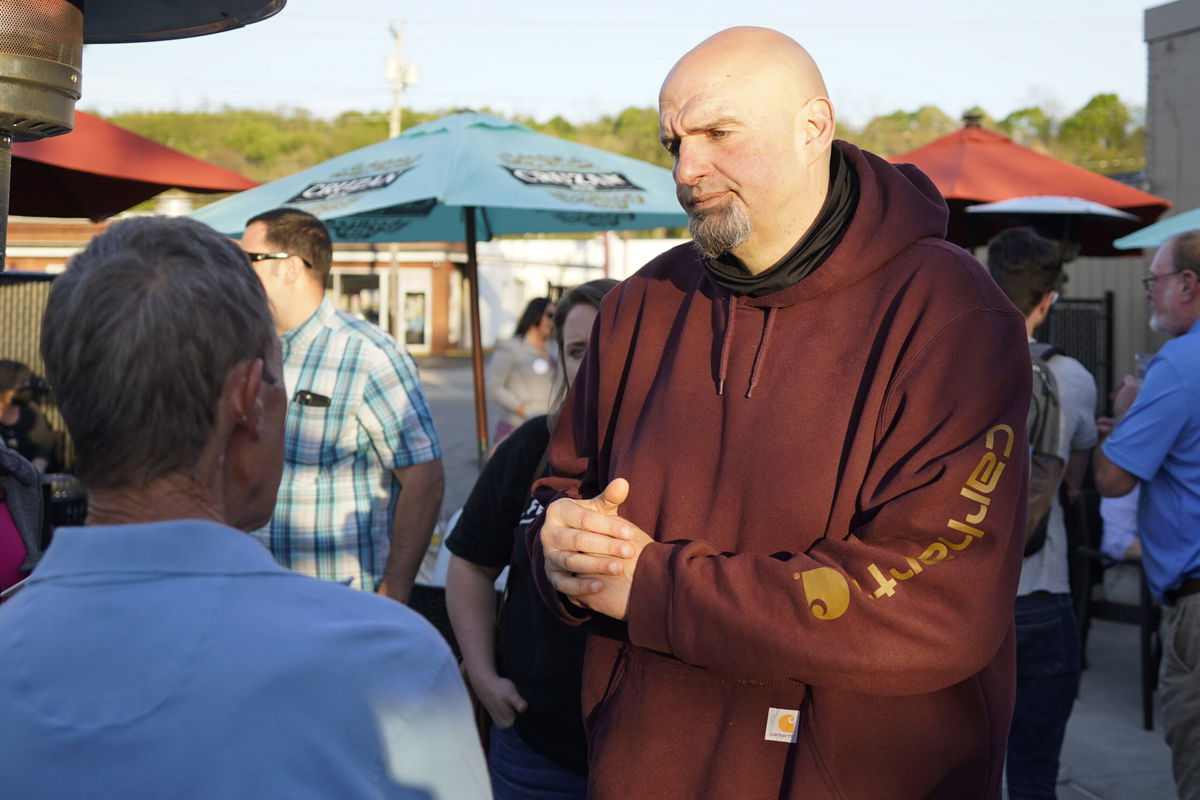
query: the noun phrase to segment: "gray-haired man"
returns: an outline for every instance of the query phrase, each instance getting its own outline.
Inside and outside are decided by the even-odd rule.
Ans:
[[[58,529],[52,546],[24,586],[0,611],[0,649],[13,656],[0,673],[0,766],[6,797],[91,797],[486,797],[490,795],[465,693],[447,646],[429,625],[401,605],[284,570],[245,533],[270,517],[280,477],[287,398],[268,300],[244,253],[210,228],[186,219],[144,218],[117,223],[87,246],[54,285],[44,317],[42,350],[47,372],[77,451],[79,476],[89,493],[88,527]]]

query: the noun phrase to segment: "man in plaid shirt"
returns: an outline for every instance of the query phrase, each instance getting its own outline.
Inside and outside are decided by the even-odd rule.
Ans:
[[[332,246],[326,226],[314,216],[295,209],[281,208],[258,215],[248,222],[241,242],[270,298],[282,344],[285,380],[290,396],[286,422],[285,465],[274,515],[266,527],[254,532],[283,566],[324,579],[351,582],[352,586],[406,601],[437,518],[445,486],[440,447],[411,357],[389,336],[376,327],[336,310],[324,291],[332,259]]]

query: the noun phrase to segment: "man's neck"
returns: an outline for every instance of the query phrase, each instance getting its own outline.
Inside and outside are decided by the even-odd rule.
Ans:
[[[323,287],[318,290],[297,293],[291,302],[283,304],[275,309],[277,333],[281,335],[301,326],[311,318],[316,312],[324,298],[324,291]]]
[[[782,241],[759,242],[752,246],[748,244],[731,251],[751,275],[759,275],[775,266],[806,234],[802,234],[791,240],[790,244],[786,244]]]
[[[205,489],[201,483],[190,477],[174,474],[151,482],[111,489],[89,489],[86,525],[110,525],[131,524],[183,519],[200,519],[225,523],[220,507],[220,501],[214,492]]]

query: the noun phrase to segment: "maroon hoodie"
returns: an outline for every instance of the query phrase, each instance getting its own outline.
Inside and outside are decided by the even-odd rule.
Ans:
[[[606,296],[588,354],[552,441],[553,477],[540,488],[545,501],[559,491],[590,498],[617,476],[629,479],[630,497],[618,512],[654,537],[637,564],[626,624],[592,619],[583,689],[593,798],[997,798],[1014,691],[1013,602],[1021,558],[1027,478],[1026,416],[1031,374],[1023,319],[973,257],[944,241],[948,209],[930,180],[910,165],[897,167],[839,141],[859,180],[861,197],[843,239],[820,267],[796,284],[759,298],[735,297],[716,284],[689,244],[664,253]],[[532,553],[543,596],[565,620],[581,624],[545,580],[539,543]]]

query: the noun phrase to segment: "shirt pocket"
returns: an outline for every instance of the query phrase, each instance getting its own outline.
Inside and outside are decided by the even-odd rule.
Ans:
[[[340,432],[333,406],[302,404],[293,399],[289,405],[287,423],[286,456],[288,462],[304,466],[329,467],[340,459]]]

